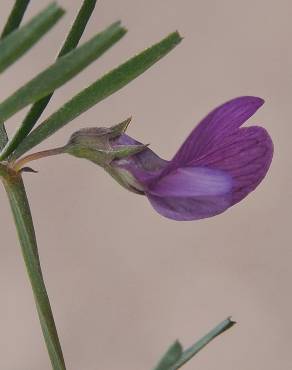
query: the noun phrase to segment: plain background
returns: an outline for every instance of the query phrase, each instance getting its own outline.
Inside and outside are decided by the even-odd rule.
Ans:
[[[218,217],[196,222],[176,222],[165,219],[155,213],[145,198],[125,191],[100,169],[88,162],[64,156],[38,161],[34,165],[40,174],[25,174],[25,180],[34,217],[43,269],[66,359],[68,370],[123,369],[128,370],[151,369],[169,345],[178,337],[186,347],[230,314],[239,324],[212,343],[184,369],[265,370],[290,369],[292,365],[291,349],[292,311],[291,286],[292,273],[291,230],[291,116],[292,90],[291,1],[238,0],[132,1],[100,0],[82,41],[117,19],[122,19],[129,31],[125,38],[98,61],[56,93],[44,117],[108,70],[178,28],[184,38],[183,43],[150,70],[122,90],[84,114],[40,147],[49,148],[65,143],[72,131],[85,126],[100,126],[114,124],[132,115],[133,121],[129,134],[146,143],[164,158],[170,158],[196,123],[213,108],[231,98],[243,95],[255,95],[265,98],[266,104],[249,122],[263,125],[271,133],[275,146],[274,160],[268,175],[259,188],[245,200]],[[0,194],[1,209],[0,308],[0,370],[50,370],[49,363],[6,197],[3,190]],[[82,0],[59,0],[68,12],[55,28],[1,78],[0,98],[4,98],[52,62]],[[48,1],[32,1],[25,20],[47,5]],[[7,123],[9,133],[13,132],[26,112],[22,111]],[[5,20],[13,1],[1,1],[1,24]]]

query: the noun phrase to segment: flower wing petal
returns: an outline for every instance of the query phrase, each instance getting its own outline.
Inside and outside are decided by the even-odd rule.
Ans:
[[[264,102],[262,98],[247,96],[243,96],[229,101],[218,107],[206,116],[194,129],[182,145],[172,160],[169,166],[170,168],[174,168],[188,165],[193,160],[205,154],[218,144],[222,139],[236,130],[262,106]]]
[[[268,133],[264,128],[256,126],[251,127],[241,128],[237,130],[232,134],[221,140],[220,144],[217,144],[216,148],[205,155],[193,161],[191,165],[198,166],[206,166],[212,169],[217,169],[228,172],[233,179],[232,198],[232,205],[240,201],[256,188],[266,175],[271,163],[273,155],[273,143]]]
[[[185,167],[174,170],[174,171],[159,179],[156,183],[152,184],[148,191],[155,195],[165,197],[169,196],[182,197],[195,197],[219,195],[228,193],[232,187],[232,181],[230,176],[222,171],[203,167]]]

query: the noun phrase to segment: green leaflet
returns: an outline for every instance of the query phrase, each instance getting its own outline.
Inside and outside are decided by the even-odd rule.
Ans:
[[[223,321],[212,330],[204,336],[197,342],[187,350],[183,351],[181,344],[177,341],[170,347],[157,365],[154,370],[177,370],[181,367],[193,357],[201,350],[210,342],[218,336],[230,328],[235,324],[229,317]]]
[[[22,87],[0,104],[0,119],[4,121],[26,106],[46,96],[59,87],[63,85],[85,68],[92,62],[100,56],[109,48],[119,40],[127,31],[123,28],[118,21],[106,29],[81,46],[57,60],[54,64],[38,75]]]
[[[187,362],[206,346],[206,345],[218,336],[224,332],[232,327],[235,323],[236,322],[232,321],[229,317],[227,319],[223,321],[208,333],[192,346],[183,352],[182,355],[174,365],[174,366],[169,369],[170,370],[177,370]]]
[[[15,149],[23,139],[27,136],[34,126],[45,109],[51,98],[53,94],[53,91],[51,94],[34,103],[29,111],[18,129],[3,151],[0,155],[1,159],[6,159]],[[75,48],[78,44],[81,38],[92,13],[95,7],[97,0],[84,0],[84,1],[72,26],[58,55],[58,58],[68,53]],[[4,146],[0,149],[2,150]]]
[[[99,102],[120,89],[129,83],[144,72],[163,57],[175,47],[179,44],[182,39],[178,32],[173,32],[161,41],[140,53],[105,75],[75,96],[63,106],[49,117],[43,122],[27,136],[12,155],[13,159],[17,158],[27,151],[40,143],[78,116]]]
[[[16,0],[13,8],[12,9],[1,35],[1,39],[5,38],[8,35],[16,29],[18,28],[21,22],[26,10],[30,0]],[[8,138],[4,123],[2,121],[0,124],[0,150],[2,150],[5,146],[8,141]]]
[[[64,10],[54,3],[53,3],[33,18],[30,22],[11,33],[5,37],[0,41],[0,73],[12,64],[34,45],[45,33],[51,29],[64,13]],[[4,30],[6,34],[8,30]]]

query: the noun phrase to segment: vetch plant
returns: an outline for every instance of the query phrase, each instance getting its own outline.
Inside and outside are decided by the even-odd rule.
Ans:
[[[242,128],[241,126],[263,103],[263,99],[252,97],[242,97],[231,100],[214,110],[194,129],[170,162],[162,159],[149,148],[126,134],[130,119],[108,128],[84,128],[74,133],[65,146],[29,154],[25,154],[81,114],[126,85],[153,65],[180,43],[181,37],[178,32],[172,33],[159,42],[141,52],[98,79],[72,98],[55,112],[35,127],[55,90],[63,85],[98,58],[125,35],[126,30],[118,21],[79,46],[79,41],[96,4],[96,0],[84,0],[82,5],[55,62],[0,103],[0,177],[7,192],[15,222],[43,333],[53,369],[58,370],[66,369],[63,355],[42,273],[32,217],[22,177],[23,172],[35,172],[27,163],[40,158],[64,153],[89,160],[103,168],[125,188],[135,193],[145,195],[158,213],[175,220],[195,220],[220,214],[241,200],[257,187],[267,173],[273,154],[273,144],[268,134],[263,128],[255,126]],[[33,46],[64,15],[64,10],[54,2],[24,26],[19,25],[30,1],[16,0],[3,32],[0,44],[0,73],[5,70]],[[154,369],[158,370],[174,370],[179,368],[214,338],[231,327],[234,323],[229,317],[184,352],[180,343],[175,341]],[[27,105],[32,106],[13,136],[8,139],[4,122]]]

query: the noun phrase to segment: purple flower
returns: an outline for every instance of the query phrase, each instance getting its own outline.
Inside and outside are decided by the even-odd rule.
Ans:
[[[267,131],[259,126],[241,127],[244,122],[253,115],[264,102],[261,98],[245,96],[234,99],[218,107],[200,122],[191,133],[182,145],[171,161],[164,160],[157,156],[153,151],[124,133],[129,121],[124,122],[110,129],[83,129],[74,134],[69,143],[67,152],[76,156],[86,158],[100,165],[114,177],[121,185],[134,192],[146,195],[154,209],[163,216],[176,220],[195,220],[214,216],[221,213],[244,198],[259,185],[265,176],[270,166],[273,154],[273,143]],[[90,146],[90,153],[84,148]],[[76,147],[76,137],[78,142]]]

